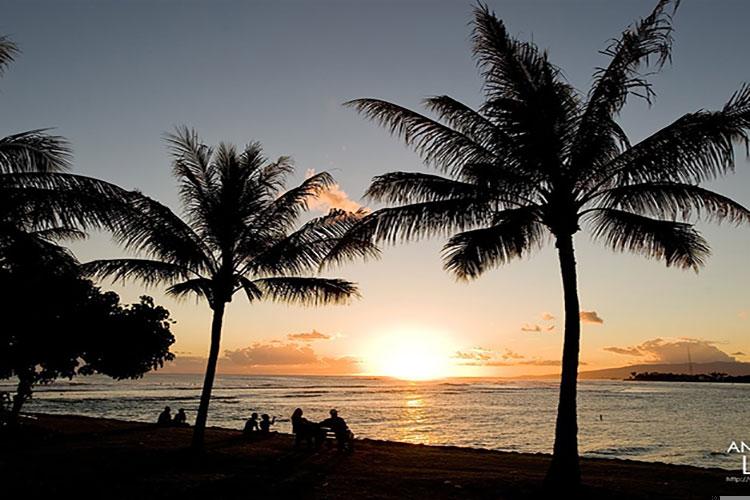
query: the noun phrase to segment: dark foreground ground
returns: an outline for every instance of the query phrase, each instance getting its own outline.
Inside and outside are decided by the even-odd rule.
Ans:
[[[350,454],[325,447],[318,451],[292,450],[290,435],[276,434],[261,440],[245,440],[239,431],[216,428],[207,430],[207,452],[198,456],[189,450],[191,428],[160,429],[148,424],[113,420],[66,416],[39,415],[16,432],[0,434],[0,498],[94,498],[117,499],[162,498],[327,498],[344,499],[367,498],[413,498],[417,499],[474,498],[508,499],[531,498],[555,498],[559,495],[541,493],[541,484],[549,459],[549,455],[510,453],[467,448],[414,445],[370,440],[356,440],[356,450]],[[750,483],[727,483],[726,476],[743,476],[738,472],[621,460],[583,459],[582,468],[585,487],[582,497],[595,499],[709,498],[713,496],[750,494]]]

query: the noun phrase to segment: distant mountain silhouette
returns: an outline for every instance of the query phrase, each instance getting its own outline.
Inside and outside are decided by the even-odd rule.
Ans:
[[[690,367],[688,363],[678,363],[674,364],[664,363],[659,364],[644,364],[630,365],[621,367],[586,371],[579,372],[579,379],[614,379],[621,380],[629,377],[632,372],[654,372],[687,374],[691,373]],[[750,363],[742,362],[737,362],[715,361],[717,362],[697,363],[692,363],[692,373],[696,374],[716,372],[723,373],[734,376],[746,375],[750,375]],[[520,377],[537,379],[546,378],[559,378],[558,374],[548,374],[548,375]]]

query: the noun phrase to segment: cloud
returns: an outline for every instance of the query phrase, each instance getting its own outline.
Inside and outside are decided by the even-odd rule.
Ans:
[[[455,359],[465,360],[486,361],[492,359],[492,352],[488,350],[481,348],[477,347],[472,349],[468,351],[457,351],[452,357]]]
[[[350,199],[347,193],[341,188],[339,184],[335,184],[327,190],[321,193],[314,199],[310,201],[309,205],[311,209],[326,212],[333,208],[339,209],[351,212],[355,212],[363,207],[359,203]],[[307,169],[305,176],[307,178],[312,177],[316,173],[314,169]]]
[[[743,320],[747,320],[749,316],[748,311],[744,310],[738,312],[738,317]]]
[[[465,351],[457,351],[453,357],[461,361],[459,366],[498,367],[527,366],[560,366],[562,361],[534,358],[528,358],[524,355],[505,348],[502,352],[478,347]],[[586,362],[580,362],[579,365],[586,365]]]
[[[646,355],[636,347],[624,347],[626,348],[618,347],[605,347],[604,350],[606,351],[624,355],[641,356]]]
[[[522,355],[514,352],[509,349],[506,349],[504,354],[502,356],[503,359],[522,359],[526,357]]]
[[[289,365],[314,363],[317,359],[314,352],[310,347],[293,344],[267,344],[257,343],[248,347],[231,351],[225,351],[225,356],[234,363],[241,366],[276,365]]]
[[[561,366],[561,360],[556,360],[540,359],[534,358],[536,359],[529,359],[518,361],[510,361],[494,360],[482,362],[476,361],[462,363],[463,366],[503,367],[524,366]],[[585,367],[588,363],[582,361],[578,364]]]
[[[737,352],[732,353],[732,356],[746,356],[746,353],[739,351]]]
[[[555,316],[554,316],[548,312],[545,312],[541,314],[541,319],[545,321],[551,321],[555,320]]]
[[[541,332],[542,330],[541,326],[537,324],[532,325],[528,324],[524,324],[521,328],[522,333],[523,332]]]
[[[645,357],[647,362],[660,363],[687,363],[689,358],[696,363],[703,363],[719,361],[734,362],[738,361],[732,356],[715,347],[716,341],[689,338],[669,339],[656,338],[642,343],[636,346],[624,347],[605,347],[604,350],[625,355]]]
[[[580,311],[580,317],[581,321],[586,323],[603,324],[604,320],[598,315],[596,311]]]
[[[318,340],[326,340],[331,339],[331,336],[324,334],[313,329],[311,332],[305,332],[286,335],[288,339],[294,341],[306,341],[306,342]]]
[[[326,357],[317,355],[311,347],[275,341],[270,341],[265,343],[256,343],[244,348],[225,351],[224,355],[218,359],[218,372],[228,374],[280,374],[343,375],[361,373],[361,361],[350,356],[338,357]],[[175,360],[166,364],[163,369],[165,372],[178,373],[202,373],[206,366],[206,358],[195,356],[178,356]]]

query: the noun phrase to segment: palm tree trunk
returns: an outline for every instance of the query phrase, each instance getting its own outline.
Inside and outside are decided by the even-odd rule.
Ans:
[[[553,456],[546,478],[547,483],[557,488],[574,489],[580,485],[580,469],[577,442],[577,411],[576,406],[577,376],[580,346],[580,312],[577,287],[576,265],[572,235],[558,236],[556,242],[561,270],[564,296],[565,325],[559,400]]]
[[[218,360],[225,303],[221,302],[214,308],[211,331],[211,341],[209,354],[199,407],[196,419],[192,442],[192,448],[202,451],[204,443],[204,437],[208,411],[215,374]]]

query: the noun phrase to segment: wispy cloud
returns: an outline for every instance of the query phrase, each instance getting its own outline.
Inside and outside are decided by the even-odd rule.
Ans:
[[[464,366],[491,367],[533,366],[558,366],[561,364],[560,360],[552,359],[543,359],[536,357],[528,357],[524,355],[507,348],[497,351],[479,347],[464,351],[457,351],[452,358],[459,360],[459,365]],[[580,362],[581,365],[586,365],[586,362]]]
[[[294,341],[307,341],[305,342],[320,340],[327,340],[333,338],[329,335],[324,334],[313,329],[311,332],[305,332],[290,334],[286,335],[288,339]]]
[[[605,347],[604,350],[610,352],[618,354],[636,356],[645,356],[645,353],[640,350],[636,347],[618,347],[614,346],[612,347]]]
[[[541,319],[545,321],[553,321],[555,320],[555,316],[548,312],[544,312],[541,316]]]
[[[536,324],[530,325],[532,324],[524,324],[521,328],[522,333],[523,332],[540,332],[542,331],[542,327],[540,325]]]

